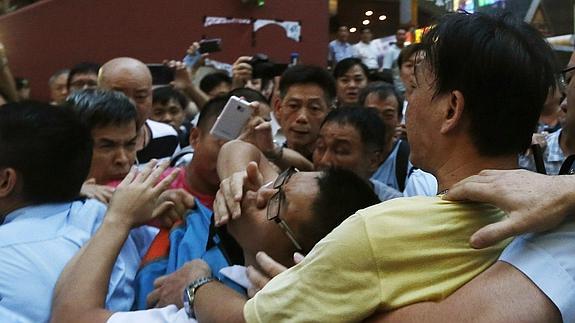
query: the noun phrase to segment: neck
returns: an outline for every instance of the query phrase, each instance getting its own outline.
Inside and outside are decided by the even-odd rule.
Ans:
[[[559,122],[557,113],[552,111],[553,112],[542,113],[539,119],[539,122],[550,126],[554,126]]]
[[[457,152],[450,155],[440,166],[435,169],[434,173],[438,182],[438,192],[451,188],[454,184],[470,176],[478,174],[481,171],[487,169],[497,169],[504,170],[517,168],[517,157],[514,155],[508,155],[500,157],[485,157],[478,154],[473,147],[473,152],[467,151],[458,147],[453,147],[453,152]]]
[[[559,144],[565,156],[569,156],[570,155],[575,154],[575,140],[574,136],[575,134],[570,132],[567,126],[561,130],[561,131],[559,139]]]
[[[201,172],[197,168],[192,160],[185,169],[185,174],[186,182],[191,190],[196,193],[208,195],[215,195],[219,187],[211,184],[204,180],[200,174]]]
[[[0,224],[4,222],[6,216],[10,213],[18,209],[31,205],[31,203],[27,203],[23,201],[7,199],[7,200],[0,201]]]

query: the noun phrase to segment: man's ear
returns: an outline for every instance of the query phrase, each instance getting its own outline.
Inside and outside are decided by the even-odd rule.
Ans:
[[[0,171],[0,198],[6,197],[10,195],[15,189],[18,179],[18,175],[16,171],[12,168],[2,168]]]
[[[278,97],[273,100],[273,111],[274,115],[278,121],[281,119],[282,105],[282,99],[279,97]]]
[[[201,132],[201,131],[197,126],[193,128],[192,128],[190,132],[189,139],[190,146],[195,149],[197,144],[198,144]]]
[[[440,131],[443,135],[455,129],[460,126],[463,121],[463,113],[465,104],[465,100],[463,94],[459,90],[454,90],[449,93],[448,102],[448,106],[444,114],[443,118],[443,122]]]

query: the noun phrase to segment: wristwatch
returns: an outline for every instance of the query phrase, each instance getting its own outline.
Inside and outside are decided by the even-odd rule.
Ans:
[[[196,291],[202,286],[212,281],[217,280],[213,277],[209,276],[210,277],[201,277],[192,282],[184,291],[183,296],[183,302],[185,311],[189,318],[195,318],[193,307],[194,300]]]

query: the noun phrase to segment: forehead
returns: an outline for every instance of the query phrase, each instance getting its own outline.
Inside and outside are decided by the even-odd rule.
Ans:
[[[316,195],[317,196],[319,188],[317,182],[317,178],[322,174],[319,172],[297,172],[291,176],[287,183],[283,187],[285,193],[286,201],[288,202],[289,206],[288,210],[291,210],[284,216],[292,218],[300,216],[303,213],[298,211],[310,210],[309,209]]]
[[[290,86],[287,91],[284,100],[297,99],[303,100],[318,99],[322,101],[327,104],[325,101],[325,93],[321,87],[315,84],[295,84]]]
[[[110,88],[122,89],[141,90],[151,90],[152,84],[152,80],[151,75],[147,69],[144,70],[139,68],[119,68],[107,72],[102,79],[102,86]]]
[[[136,126],[136,122],[134,119],[133,121],[121,124],[108,124],[110,125],[96,127],[92,129],[92,137],[94,141],[102,140],[121,141],[127,141],[133,139],[137,135]]]
[[[397,108],[399,104],[397,98],[393,95],[389,95],[382,99],[379,94],[375,92],[372,92],[367,95],[365,102],[365,106],[370,107],[375,107],[392,106],[396,108]]]
[[[335,122],[326,122],[322,127],[320,131],[320,136],[324,139],[330,139],[333,141],[340,141],[350,142],[356,144],[361,144],[361,138],[359,130],[351,124]]]
[[[154,108],[166,108],[176,106],[181,108],[182,109],[180,102],[174,98],[170,98],[167,102],[164,103],[157,101],[153,103]]]
[[[355,76],[364,75],[364,72],[360,65],[354,65],[348,69],[345,73],[344,75],[349,76]]]

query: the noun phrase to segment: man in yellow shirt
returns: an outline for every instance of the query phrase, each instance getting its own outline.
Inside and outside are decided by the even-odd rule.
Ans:
[[[386,202],[358,212],[316,245],[302,263],[279,275],[249,301],[226,302],[226,309],[214,314],[229,321],[268,322],[291,321],[359,321],[378,311],[386,311],[419,301],[443,299],[494,262],[504,244],[479,251],[468,247],[468,236],[487,223],[498,221],[504,214],[486,205],[444,202],[439,197],[402,199]],[[549,87],[554,86],[552,52],[539,34],[527,24],[508,17],[494,17],[478,14],[457,13],[447,16],[424,37],[422,54],[418,57],[415,76],[409,86],[413,87],[407,118],[408,139],[411,147],[413,164],[435,175],[438,180],[440,192],[447,190],[458,181],[486,169],[516,169],[516,154],[527,147]],[[196,289],[194,308],[198,318],[213,318],[214,311],[207,305],[222,296],[218,283],[210,282]],[[198,272],[198,278],[207,273]]]

